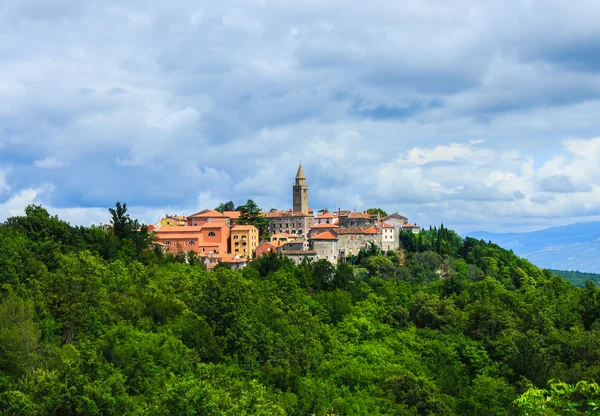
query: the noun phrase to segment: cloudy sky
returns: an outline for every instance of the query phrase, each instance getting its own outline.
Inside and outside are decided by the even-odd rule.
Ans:
[[[600,5],[597,0],[407,1],[230,1],[64,0],[3,0],[0,4],[0,220],[20,213],[27,204],[38,203],[72,223],[108,222],[107,208],[125,200],[133,215],[146,222],[156,222],[165,212],[189,214],[231,199],[240,204],[250,197],[266,209],[291,207],[291,185],[300,159],[303,163],[310,187],[310,206],[314,209],[341,207],[360,210],[375,206],[402,213],[421,225],[444,223],[460,231],[530,229],[600,219]]]

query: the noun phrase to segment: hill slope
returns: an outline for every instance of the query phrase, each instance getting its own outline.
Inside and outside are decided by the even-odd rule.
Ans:
[[[526,258],[539,267],[550,269],[567,270],[576,270],[594,273],[600,273],[600,222],[592,222],[588,223],[579,223],[532,232],[520,233],[500,233],[478,232],[467,233],[468,236],[493,242],[507,249],[511,249],[518,255]]]

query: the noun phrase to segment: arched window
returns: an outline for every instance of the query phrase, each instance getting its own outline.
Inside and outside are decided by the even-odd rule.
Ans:
[[[208,233],[208,236],[211,237],[215,237],[216,235],[216,233],[212,231]]]
[[[167,245],[171,245],[171,242],[170,241],[166,241],[165,244]]]
[[[235,239],[237,240],[238,239],[238,235],[235,235],[234,238]]]
[[[195,245],[196,244],[195,241],[191,240],[187,243],[190,245]]]

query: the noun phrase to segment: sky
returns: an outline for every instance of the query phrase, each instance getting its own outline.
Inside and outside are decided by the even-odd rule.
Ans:
[[[364,209],[375,207],[402,214],[422,226],[442,223],[461,232],[533,230],[556,225],[600,220],[600,5],[597,0],[416,1],[292,0],[225,1],[73,0],[3,0],[0,4],[0,220],[22,213],[27,204],[39,204],[73,224],[109,222],[108,208],[125,201],[131,215],[148,224],[158,221],[164,214],[190,214],[232,199],[238,206],[251,197],[264,209],[291,207],[291,187],[300,159],[308,180],[311,209]]]

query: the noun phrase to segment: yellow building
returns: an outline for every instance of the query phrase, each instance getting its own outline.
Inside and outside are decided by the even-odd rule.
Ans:
[[[236,225],[231,228],[230,240],[231,238],[230,253],[233,254],[238,254],[239,256],[251,258],[259,243],[259,233],[257,228],[252,225]]]
[[[171,215],[166,215],[165,218],[164,218],[160,220],[160,224],[163,226],[185,226],[187,218],[185,216]]]
[[[300,235],[291,234],[285,233],[273,233],[275,234],[271,234],[271,238],[270,242],[275,245],[280,246],[293,241],[297,239]]]

